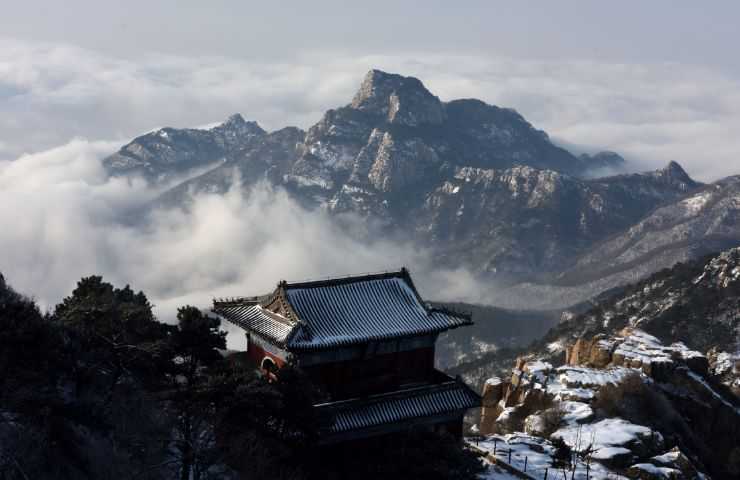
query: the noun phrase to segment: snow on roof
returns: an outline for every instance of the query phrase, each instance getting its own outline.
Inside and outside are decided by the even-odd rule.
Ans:
[[[238,317],[244,313],[238,308],[247,304],[251,307],[256,303],[253,299],[240,302],[214,302],[214,311],[227,319],[248,330],[259,327],[259,332],[284,343],[288,350],[312,350],[352,345],[366,342],[437,333],[450,329],[472,324],[469,316],[438,308],[433,308],[424,303],[416,291],[407,270],[403,269],[397,272],[296,283],[281,282],[273,295],[263,299],[266,303],[279,296],[289,305],[288,326],[279,318],[272,319],[261,317],[259,322],[244,322]],[[279,334],[264,331],[274,328],[265,324],[271,321],[282,323],[277,327]],[[284,328],[290,328],[286,335]],[[255,313],[256,308],[249,311]]]
[[[279,315],[264,309],[259,305],[245,303],[240,303],[226,304],[226,303],[215,305],[213,311],[238,326],[261,337],[270,340],[280,346],[284,346],[287,339],[294,327],[293,323]]]

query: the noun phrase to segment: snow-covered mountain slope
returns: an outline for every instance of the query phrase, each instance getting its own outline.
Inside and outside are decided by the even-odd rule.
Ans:
[[[556,365],[566,361],[566,351],[575,345],[584,352],[577,357],[588,358],[593,363],[603,366],[599,358],[608,357],[614,352],[612,348],[601,348],[599,342],[591,340],[600,335],[611,336],[616,335],[625,328],[640,329],[667,345],[682,342],[687,348],[701,352],[709,362],[709,371],[715,379],[740,397],[740,246],[693,261],[682,263],[656,273],[639,282],[624,288],[618,293],[594,303],[579,314],[565,313],[557,324],[539,340],[524,349],[492,351],[467,358],[449,371],[454,374],[460,374],[473,384],[482,384],[486,377],[508,371],[517,355],[530,354]]]
[[[266,133],[256,122],[246,122],[240,114],[235,114],[222,123],[207,130],[189,129],[161,128],[138,137],[104,160],[104,165],[112,175],[139,175],[154,183],[164,183],[177,176],[220,162],[229,160],[239,156],[241,152],[253,148]]]
[[[659,205],[682,197],[699,186],[676,163],[664,169],[643,174],[632,174],[593,180],[584,180],[551,170],[537,170],[530,167],[516,167],[500,170],[465,167],[456,169],[453,175],[427,194],[423,205],[412,216],[420,236],[426,236],[439,244],[443,259],[477,266],[487,273],[523,274],[557,272],[569,266],[574,258],[596,242],[622,232]]]
[[[676,264],[698,258],[709,253],[732,247],[740,243],[740,176],[735,176],[698,188],[688,195],[679,197],[654,209],[642,219],[621,231],[595,243],[574,259],[572,264],[559,273],[538,282],[522,282],[500,293],[500,306],[516,308],[517,304],[509,304],[506,299],[530,298],[538,300],[528,308],[564,308],[587,300],[601,293],[641,279],[652,273]]]
[[[587,312],[560,323],[542,340],[541,346],[571,343],[581,336],[613,332],[624,327],[638,327],[666,342],[684,341],[691,348],[706,352],[712,348],[733,353],[740,349],[740,246],[704,259],[683,263],[661,271],[630,287],[620,294],[597,304]]]

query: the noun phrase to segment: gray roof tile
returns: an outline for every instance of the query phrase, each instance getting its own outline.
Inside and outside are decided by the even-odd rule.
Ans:
[[[480,406],[480,397],[457,379],[440,384],[428,385],[422,387],[364,398],[327,403],[316,406],[320,414],[326,416],[329,420],[328,434],[334,434],[413,419],[426,417],[463,410]]]
[[[407,270],[392,273],[335,279],[315,282],[291,283],[281,282],[275,294],[284,296],[297,318],[288,320],[261,309],[255,301],[233,302],[214,302],[214,312],[245,329],[252,331],[292,350],[314,350],[403,337],[442,332],[449,329],[471,324],[469,317],[439,309],[434,309],[424,304],[415,289]]]

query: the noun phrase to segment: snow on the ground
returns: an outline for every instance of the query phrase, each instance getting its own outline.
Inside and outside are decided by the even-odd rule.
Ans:
[[[605,369],[595,369],[577,366],[562,366],[557,369],[559,382],[568,387],[600,387],[609,384],[618,384],[628,375],[634,373],[634,370],[620,367]]]
[[[673,478],[677,478],[682,474],[679,470],[667,467],[659,467],[649,463],[642,463],[633,465],[630,469],[640,470],[652,476],[651,478],[664,478],[669,479]]]
[[[657,441],[662,442],[661,434],[645,426],[637,425],[620,418],[607,418],[591,424],[568,425],[559,429],[552,434],[551,438],[560,438],[575,451],[585,451],[590,447],[597,452],[603,449],[614,453],[614,450],[606,450],[610,447],[622,447],[641,440],[643,438],[652,437]]]
[[[550,363],[539,360],[534,360],[526,363],[524,367],[527,372],[539,383],[544,385],[547,381],[549,372],[552,370],[552,366]]]
[[[592,400],[595,395],[594,390],[585,388],[570,388],[558,382],[550,382],[547,386],[547,392],[553,396],[556,401],[573,401],[588,402]]]
[[[551,353],[556,353],[561,352],[565,350],[565,344],[563,340],[559,340],[549,343],[547,346],[548,351]]]
[[[560,406],[564,412],[563,420],[567,425],[581,423],[589,420],[593,415],[593,409],[587,404],[582,402],[570,401],[560,401]]]
[[[503,410],[499,415],[496,420],[498,422],[503,422],[509,419],[510,416],[516,411],[515,407],[507,407],[503,409]]]
[[[652,457],[651,460],[658,463],[662,465],[670,465],[675,463],[679,459],[681,455],[680,451],[676,450],[672,450],[663,454]]]
[[[602,447],[595,451],[591,456],[593,459],[602,461],[604,460],[608,460],[621,455],[631,455],[631,451],[629,449],[622,447]]]
[[[487,385],[493,386],[497,386],[501,384],[502,382],[501,378],[497,377],[492,377],[488,379],[487,379],[485,383]]]
[[[477,446],[493,454],[495,444],[496,456],[497,459],[508,462],[509,456],[509,450],[511,450],[511,465],[523,471],[525,459],[527,463],[527,473],[543,475],[545,468],[551,468],[552,460],[554,449],[551,444],[542,438],[521,433],[516,434],[498,435],[491,436],[480,442]]]
[[[635,360],[643,364],[663,362],[670,363],[672,362],[670,355],[664,351],[664,346],[655,337],[636,329],[619,344],[614,352],[614,355],[620,355],[627,359]]]
[[[521,478],[509,472],[498,466],[487,461],[484,462],[488,469],[477,477],[481,480],[521,480]]]
[[[706,356],[697,351],[692,350],[687,347],[683,342],[677,342],[672,344],[671,344],[669,348],[676,351],[680,354],[681,358],[686,359],[703,357]]]
[[[617,337],[618,344],[613,353],[613,356],[620,356],[624,359],[622,364],[635,368],[640,368],[650,364],[661,363],[672,363],[674,358],[678,357],[685,360],[696,358],[705,357],[702,353],[689,349],[683,342],[677,342],[667,346],[663,344],[655,337],[639,329],[630,329],[624,338]]]
[[[496,459],[500,462],[508,462],[509,452],[511,448],[511,465],[522,472],[524,468],[524,458],[527,458],[527,469],[526,474],[537,479],[543,479],[546,468],[548,472],[548,478],[559,478],[563,474],[553,466],[553,457],[555,450],[550,442],[539,437],[532,436],[522,433],[503,435],[493,435],[483,440],[476,442],[469,439],[468,443],[493,455],[495,443],[496,447]],[[592,462],[589,466],[588,473],[584,464],[579,463],[574,474],[573,478],[579,480],[591,479],[596,480],[626,480],[626,477],[619,475],[597,462]],[[508,480],[516,477],[502,468],[487,462],[488,470],[478,478],[482,480]],[[570,478],[571,472],[566,475]]]
[[[717,354],[715,363],[713,369],[716,375],[721,375],[740,370],[740,351],[733,354],[728,352],[722,351]]]
[[[711,198],[711,191],[706,191],[685,199],[681,203],[684,207],[687,214],[692,215],[696,214],[701,211]]]

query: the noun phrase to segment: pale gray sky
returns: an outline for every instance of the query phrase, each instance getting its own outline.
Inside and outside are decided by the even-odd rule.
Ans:
[[[0,23],[2,35],[32,40],[70,43],[120,56],[133,57],[152,51],[182,55],[222,55],[234,58],[287,59],[300,52],[334,50],[358,55],[393,54],[413,52],[491,55],[533,59],[587,59],[612,62],[653,62],[674,61],[705,65],[738,73],[740,61],[735,49],[740,42],[740,5],[737,1],[629,0],[609,2],[587,0],[527,1],[476,0],[456,2],[446,0],[403,1],[377,0],[360,2],[341,0],[291,1],[156,0],[103,1],[99,0],[41,1],[36,0],[4,1]]]

